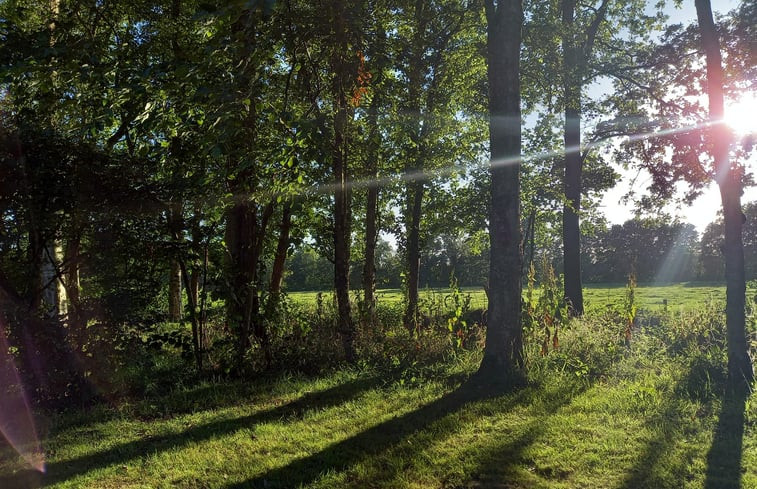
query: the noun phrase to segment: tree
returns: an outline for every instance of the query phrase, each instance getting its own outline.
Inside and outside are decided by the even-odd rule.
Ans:
[[[511,376],[523,366],[521,311],[521,266],[522,258],[520,224],[520,161],[521,145],[520,114],[520,53],[523,10],[521,0],[486,0],[485,9],[487,24],[487,49],[489,96],[491,177],[490,238],[489,313],[484,356],[480,368],[483,373]]]
[[[741,208],[741,195],[743,190],[742,171],[738,166],[732,164],[729,157],[732,135],[723,122],[724,112],[723,77],[720,44],[709,0],[695,0],[702,47],[705,53],[706,67],[707,92],[709,104],[709,117],[713,125],[705,135],[713,162],[716,180],[720,190],[723,211],[724,229],[724,239],[723,252],[725,259],[726,295],[726,311],[729,383],[740,392],[747,392],[754,378],[746,334],[745,305],[745,295],[746,291],[742,229],[745,218]]]
[[[711,281],[721,280],[724,276],[723,242],[724,238],[723,220],[721,216],[706,227],[701,239],[699,263],[701,277]],[[757,280],[757,202],[753,201],[744,205],[744,211],[745,220],[742,233],[745,257],[745,280]]]

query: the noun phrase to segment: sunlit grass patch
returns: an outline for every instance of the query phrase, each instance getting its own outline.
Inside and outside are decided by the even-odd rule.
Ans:
[[[245,382],[208,383],[106,408],[51,417],[44,446],[48,457],[48,473],[40,477],[23,470],[22,461],[4,452],[0,462],[0,487],[107,488],[398,488],[679,488],[752,487],[757,479],[757,397],[741,402],[722,399],[722,339],[710,331],[722,327],[722,317],[705,321],[713,312],[662,315],[663,326],[638,329],[628,347],[622,341],[621,328],[611,322],[612,315],[590,317],[572,322],[561,334],[560,348],[541,357],[537,348],[529,350],[530,382],[520,390],[504,390],[471,376],[480,360],[479,351],[463,351],[431,365],[402,364],[394,368],[340,369],[314,377],[291,374]]]

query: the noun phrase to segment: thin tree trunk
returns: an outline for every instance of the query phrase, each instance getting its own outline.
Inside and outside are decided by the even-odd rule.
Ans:
[[[76,351],[81,352],[85,342],[85,334],[86,322],[81,305],[80,288],[81,246],[81,228],[75,225],[71,235],[67,238],[64,257],[65,268],[64,279],[63,281],[66,292],[68,304],[68,324],[71,337],[74,339]]]
[[[351,309],[349,299],[349,266],[351,242],[351,219],[350,208],[351,192],[347,184],[349,176],[347,154],[347,135],[348,113],[347,92],[350,81],[349,67],[346,58],[349,54],[348,39],[348,28],[346,21],[345,5],[343,1],[335,1],[332,5],[332,17],[334,37],[334,50],[331,57],[332,81],[332,92],[334,99],[334,137],[332,151],[332,167],[335,191],[334,196],[334,282],[338,309],[337,328],[341,337],[346,359],[350,363],[356,362],[355,341],[355,328],[351,316]]]
[[[420,175],[424,167],[424,141],[429,121],[424,120],[421,108],[422,102],[424,53],[427,48],[424,36],[427,22],[426,3],[422,0],[416,0],[414,14],[415,19],[412,60],[408,75],[408,104],[410,135],[413,147],[405,172],[408,177],[406,219],[407,301],[403,322],[411,335],[418,333],[419,276],[420,272],[420,223],[422,215],[422,208],[424,185]]]
[[[486,0],[490,130],[491,174],[490,239],[489,309],[484,356],[479,371],[484,374],[516,381],[523,364],[521,310],[521,268],[522,258],[520,220],[520,168],[521,134],[519,65],[523,12],[521,0]]]
[[[375,296],[376,276],[375,258],[379,227],[378,222],[379,215],[378,206],[379,197],[378,174],[378,164],[381,142],[381,134],[379,130],[378,114],[383,101],[381,84],[386,63],[385,43],[386,33],[382,25],[378,25],[376,49],[373,57],[378,59],[374,69],[375,73],[373,79],[375,89],[368,111],[367,123],[369,127],[366,162],[366,176],[373,181],[368,187],[367,192],[365,242],[365,261],[362,276],[364,300],[363,320],[370,324],[376,324],[376,300]]]
[[[418,333],[419,276],[420,274],[420,223],[422,215],[422,204],[424,187],[423,182],[418,179],[409,186],[410,193],[408,205],[409,224],[409,228],[407,232],[407,253],[408,265],[407,286],[408,300],[404,318],[404,324],[411,334]]]
[[[375,296],[376,278],[376,267],[375,263],[376,255],[376,249],[378,234],[378,203],[379,189],[377,185],[370,185],[368,189],[367,196],[366,226],[365,235],[365,261],[362,276],[362,283],[364,294],[364,320],[370,324],[374,324],[376,317],[376,300]],[[377,173],[374,166],[368,172],[373,179],[377,178]]]
[[[169,295],[168,299],[169,317],[169,321],[174,322],[178,322],[182,320],[181,301],[181,282],[182,284],[180,264],[177,259],[172,259],[170,264],[169,273]]]
[[[729,384],[739,393],[747,393],[754,378],[746,335],[745,308],[745,295],[746,291],[742,231],[744,216],[741,207],[740,197],[742,192],[742,184],[740,174],[729,162],[729,152],[732,136],[729,130],[722,122],[724,113],[723,75],[720,46],[709,0],[695,0],[702,45],[706,54],[707,74],[707,86],[710,120],[716,124],[710,131],[717,182],[720,190],[724,216],[724,244],[723,249],[725,261],[726,291],[726,312]]]
[[[268,319],[274,313],[280,300],[281,290],[285,269],[286,258],[289,246],[289,240],[291,225],[292,209],[291,202],[287,202],[282,211],[282,219],[279,228],[279,235],[272,269],[265,315]]]

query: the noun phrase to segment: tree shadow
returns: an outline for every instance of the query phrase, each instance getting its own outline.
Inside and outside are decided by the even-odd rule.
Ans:
[[[93,470],[138,459],[146,454],[165,451],[210,439],[262,423],[285,418],[300,418],[307,412],[314,409],[324,409],[339,405],[359,396],[363,392],[383,386],[387,379],[382,377],[370,377],[352,381],[321,391],[306,394],[299,398],[286,404],[247,416],[213,422],[185,430],[181,432],[155,436],[120,444],[108,449],[72,459],[48,464],[46,473],[42,476],[33,471],[23,471],[10,475],[0,475],[0,488],[34,488],[68,480]]]
[[[707,468],[704,489],[739,489],[741,485],[742,467],[741,467],[746,403],[747,395],[743,393],[729,393],[724,396],[717,427],[714,434],[712,444],[707,455]]]
[[[671,397],[660,412],[651,418],[648,423],[664,426],[659,435],[648,442],[644,452],[630,471],[621,488],[626,489],[677,487],[681,479],[687,477],[689,468],[688,457],[682,457],[668,468],[660,469],[665,457],[684,436],[681,428],[682,422],[674,399],[699,379],[694,371],[690,370],[676,384]],[[741,474],[742,442],[744,427],[745,398],[725,393],[722,397],[722,407],[711,447],[707,457],[707,465],[705,489],[736,489],[740,488]],[[665,485],[661,478],[667,477],[674,485]]]
[[[418,409],[374,426],[340,442],[334,444],[314,454],[293,461],[288,464],[242,482],[229,485],[226,489],[235,489],[263,487],[267,489],[279,487],[283,488],[304,486],[316,480],[324,473],[330,470],[343,470],[373,455],[380,453],[437,420],[458,410],[467,403],[478,401],[504,393],[504,388],[499,385],[492,389],[476,379],[471,379],[453,391]]]
[[[678,405],[675,401],[678,395],[686,391],[687,386],[692,383],[694,374],[690,368],[675,384],[669,396],[659,410],[646,421],[647,426],[658,426],[659,434],[647,442],[646,446],[631,468],[620,489],[663,488],[658,469],[666,456],[681,438],[680,427],[681,422],[678,411]],[[678,467],[677,470],[683,472],[686,467]],[[685,475],[679,474],[679,479]]]
[[[483,488],[504,489],[512,487],[521,487],[513,481],[519,477],[514,470],[516,466],[524,462],[524,451],[544,434],[547,426],[547,419],[572,402],[574,398],[580,395],[591,387],[591,384],[581,383],[578,390],[574,389],[569,385],[548,394],[544,399],[537,419],[529,423],[509,436],[503,433],[503,442],[482,451],[478,452],[479,463],[466,484],[454,487],[458,489],[474,489]],[[562,474],[547,474],[552,477],[558,477]]]
[[[453,391],[418,409],[386,421],[313,454],[293,461],[288,464],[241,482],[229,485],[226,489],[293,487],[305,486],[317,480],[325,473],[335,471],[344,471],[370,458],[394,449],[399,449],[405,440],[426,429],[446,416],[462,409],[465,405],[509,394],[514,394],[504,401],[500,410],[505,411],[533,401],[533,395],[542,392],[537,388],[524,389],[519,385],[489,382],[475,375]],[[513,450],[521,450],[535,439],[539,429],[535,423],[511,441]],[[403,467],[384,467],[381,473],[376,473],[372,482],[394,480]],[[431,438],[442,439],[460,426],[445,429],[438,425]],[[554,397],[566,402],[571,398],[563,393]]]

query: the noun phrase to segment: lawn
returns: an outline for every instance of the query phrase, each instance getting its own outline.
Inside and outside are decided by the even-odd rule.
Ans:
[[[616,331],[601,320],[578,320],[562,335],[560,350],[543,357],[529,349],[529,383],[518,390],[473,376],[481,351],[461,351],[443,361],[424,363],[405,362],[394,368],[369,367],[337,369],[314,376],[292,374],[260,378],[253,382],[218,382],[171,390],[156,398],[115,402],[92,410],[39,417],[47,461],[46,474],[31,472],[7,446],[0,449],[0,488],[17,488],[461,488],[745,488],[757,487],[757,395],[747,400],[722,396],[722,348],[700,343],[707,328],[696,321],[707,311],[682,319],[670,313],[670,330],[638,331],[629,350],[620,345]],[[679,335],[670,342],[670,331]]]
[[[667,308],[671,310],[690,310],[712,301],[725,302],[725,286],[692,282],[667,285],[655,285],[639,284],[636,289],[636,299],[640,308],[655,311],[664,309],[667,300]],[[598,310],[619,305],[623,302],[626,292],[626,284],[589,284],[584,290],[585,307],[587,311]],[[421,310],[426,305],[445,300],[452,292],[448,289],[425,289],[420,292],[422,300]],[[377,300],[383,304],[400,304],[404,297],[400,289],[379,289],[377,293]],[[462,289],[463,294],[471,294],[471,308],[486,308],[487,298],[483,288],[467,287]],[[317,300],[318,292],[291,292],[290,297],[297,303],[305,305],[315,305]],[[325,292],[321,296],[328,301],[333,295]]]

